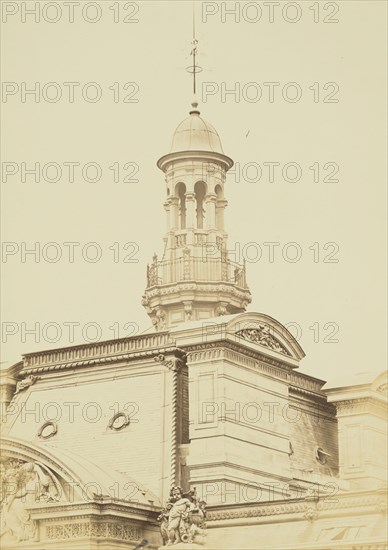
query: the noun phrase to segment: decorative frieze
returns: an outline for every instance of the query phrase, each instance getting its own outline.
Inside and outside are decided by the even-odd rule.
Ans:
[[[76,538],[109,538],[127,541],[138,541],[142,536],[142,531],[140,527],[126,523],[121,523],[104,521],[100,522],[94,521],[77,522],[49,525],[47,525],[45,530],[47,539],[52,540],[62,540]]]

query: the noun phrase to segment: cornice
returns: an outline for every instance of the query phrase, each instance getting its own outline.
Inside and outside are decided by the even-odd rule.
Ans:
[[[204,282],[199,284],[194,281],[189,281],[185,282],[178,282],[154,285],[146,288],[145,294],[149,300],[159,297],[190,292],[209,294],[213,295],[215,293],[229,295],[240,300],[251,302],[251,294],[249,290],[241,287],[238,287],[236,283],[210,281],[206,283]]]
[[[54,363],[44,366],[40,365],[35,367],[23,369],[22,375],[28,375],[40,373],[55,372],[70,369],[90,367],[96,365],[104,365],[126,361],[132,361],[142,359],[152,359],[161,354],[169,354],[174,353],[176,347],[172,346],[170,347],[163,347],[142,351],[121,354],[117,354],[110,356],[97,357],[83,360],[73,361],[69,361],[58,364],[59,363]]]
[[[251,350],[242,345],[225,340],[219,340],[213,342],[187,345],[183,346],[188,356],[188,363],[191,364],[211,360],[216,360],[221,358],[230,360],[237,363],[241,366],[259,371],[271,377],[274,377],[287,383],[291,393],[301,394],[319,402],[319,406],[329,413],[333,413],[335,409],[334,405],[327,404],[326,396],[320,389],[324,382],[293,371],[294,365],[290,365],[285,361],[277,360],[274,358],[266,356],[259,351]]]
[[[23,355],[23,375],[28,368],[32,368],[38,366],[85,361],[108,357],[112,360],[116,358],[132,352],[148,351],[154,349],[159,349],[174,343],[170,335],[167,331],[161,332],[144,335],[135,336],[127,338],[80,345],[32,353]]]
[[[221,153],[208,151],[197,151],[192,150],[186,151],[169,153],[163,156],[157,161],[157,166],[165,173],[174,162],[184,162],[186,163],[193,160],[206,160],[215,162],[222,165],[227,172],[233,165],[233,160],[229,157]]]
[[[290,365],[285,361],[278,360],[263,354],[259,351],[253,350],[244,346],[243,344],[239,345],[225,339],[207,343],[193,344],[182,346],[188,354],[189,363],[196,362],[201,362],[206,359],[213,358],[218,358],[215,350],[223,350],[225,358],[230,358],[232,361],[238,359],[243,367],[245,365],[252,368],[261,370],[284,380],[287,380],[288,369],[295,368],[294,365]],[[254,361],[249,361],[249,359],[254,359]],[[234,357],[233,352],[236,354]]]
[[[85,502],[77,501],[70,503],[64,503],[52,504],[52,503],[29,506],[29,510],[34,516],[38,516],[46,522],[58,520],[58,515],[63,514],[64,520],[88,519],[103,518],[104,520],[117,518],[124,516],[136,516],[140,521],[145,520],[155,520],[161,508],[151,505],[140,504],[136,508],[132,502],[129,503],[108,498],[104,499],[100,502],[90,501]],[[122,516],[117,516],[118,512]],[[48,513],[48,517],[44,516]]]
[[[371,396],[367,397],[357,398],[335,402],[335,406],[337,410],[337,415],[341,416],[357,414],[368,413],[376,414],[380,416],[382,414],[386,415],[387,409],[387,404],[386,402],[375,399]]]
[[[265,517],[269,519],[274,516],[291,515],[297,516],[293,520],[316,519],[321,513],[334,512],[337,516],[340,511],[346,512],[352,509],[362,509],[364,513],[371,513],[386,514],[386,491],[379,495],[367,495],[348,497],[340,495],[336,495],[332,500],[328,498],[315,502],[313,498],[307,498],[286,503],[279,501],[275,501],[270,504],[248,505],[245,504],[235,505],[214,506],[208,505],[207,512],[207,522],[223,520],[232,520],[244,518],[258,518]],[[311,511],[314,511],[314,517],[311,517]]]

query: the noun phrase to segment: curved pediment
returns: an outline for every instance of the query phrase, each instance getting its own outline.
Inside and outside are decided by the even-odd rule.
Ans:
[[[179,348],[191,345],[226,339],[235,343],[242,344],[256,351],[273,358],[277,361],[287,362],[293,368],[297,367],[299,362],[305,355],[304,351],[290,332],[280,323],[268,315],[251,312],[246,312],[230,315],[226,315],[195,321],[191,321],[178,325],[169,331]]]
[[[247,312],[233,316],[227,324],[226,329],[227,334],[232,336],[234,340],[249,344],[264,352],[268,352],[283,356],[284,360],[293,359],[297,361],[301,360],[306,355],[297,341],[289,331],[280,323],[268,315],[257,313],[251,313]]]
[[[100,501],[104,498],[119,500],[131,501],[147,505],[160,505],[159,499],[129,477],[114,470],[107,471],[85,458],[70,451],[47,445],[42,446],[14,438],[0,438],[2,453],[0,461],[2,482],[7,486],[7,482],[12,483],[20,494],[24,492],[32,493],[34,503],[89,501]]]

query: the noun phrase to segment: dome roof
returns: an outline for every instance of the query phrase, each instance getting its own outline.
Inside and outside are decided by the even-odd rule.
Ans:
[[[189,151],[205,151],[223,154],[223,151],[219,135],[213,126],[208,122],[199,116],[201,114],[197,109],[198,103],[192,103],[193,109],[190,113],[190,116],[183,120],[176,129],[174,134],[170,153]]]

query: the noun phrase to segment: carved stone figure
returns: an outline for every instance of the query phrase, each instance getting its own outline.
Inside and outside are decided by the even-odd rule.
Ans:
[[[227,311],[225,306],[218,306],[216,310],[217,316],[221,316],[226,315]]]
[[[160,514],[157,519],[157,520],[161,522],[160,526],[161,536],[162,534],[163,543],[165,546],[168,542],[169,538],[168,534],[169,512],[170,511],[172,507],[172,503],[167,503],[165,507]]]
[[[154,326],[157,331],[160,331],[165,330],[166,326],[166,317],[164,311],[160,308],[159,307],[156,311],[155,316],[152,321]]]
[[[8,532],[17,542],[33,540],[35,535],[36,525],[32,519],[28,510],[29,506],[42,501],[49,502],[58,501],[60,493],[59,488],[55,480],[47,469],[42,465],[32,462],[24,462],[14,459],[8,459],[1,462],[1,516],[0,543],[3,536]]]
[[[164,545],[168,546],[179,543],[191,543],[204,544],[206,534],[205,529],[205,502],[197,499],[195,489],[185,494],[179,486],[175,486],[171,489],[169,499],[158,518],[161,523],[160,527]]]

